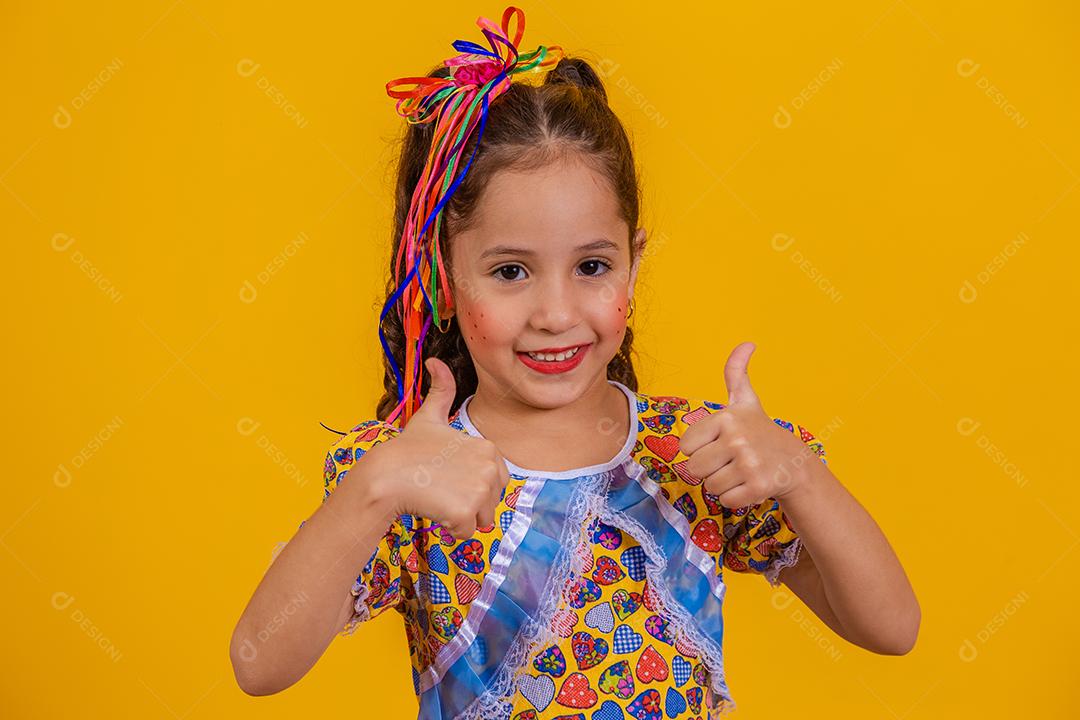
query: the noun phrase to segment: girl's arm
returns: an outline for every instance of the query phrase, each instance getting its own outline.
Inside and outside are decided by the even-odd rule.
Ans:
[[[873,652],[897,655],[906,654],[915,644],[921,618],[920,607],[900,562],[876,522],[823,462],[804,462],[806,472],[802,482],[780,499],[780,505],[804,544],[797,563],[780,571],[778,577],[831,628],[847,640]]]
[[[354,599],[350,591],[359,571],[372,555],[394,516],[392,502],[377,492],[382,469],[372,456],[349,470],[350,480],[330,495],[283,548],[261,580],[237,624],[231,639],[230,655],[237,684],[250,695],[271,695],[292,685],[308,672],[351,616]]]
[[[432,520],[456,538],[471,538],[477,528],[496,524],[496,509],[509,482],[506,461],[491,441],[467,436],[447,423],[457,387],[450,367],[437,358],[428,358],[424,364],[431,375],[431,386],[421,406],[402,431],[384,422],[382,431],[355,444],[351,449],[348,482],[341,483],[342,473],[326,489],[335,488],[277,556],[260,583],[234,630],[230,652],[237,683],[251,695],[273,694],[290,686],[307,673],[353,615],[353,586],[360,571],[372,558],[395,518],[406,515]]]

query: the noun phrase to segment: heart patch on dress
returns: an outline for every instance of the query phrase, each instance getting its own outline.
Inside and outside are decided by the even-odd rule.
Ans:
[[[622,533],[620,529],[604,523],[595,517],[589,528],[591,536],[592,542],[600,545],[606,549],[610,550],[614,550],[618,548],[622,541]]]
[[[595,606],[586,613],[585,618],[585,623],[587,627],[594,628],[605,634],[611,632],[614,626],[614,620],[609,602],[604,602]]]
[[[571,642],[572,652],[580,670],[587,670],[601,663],[608,656],[609,648],[606,640],[583,631],[579,631],[573,635]]]
[[[569,638],[574,633],[573,629],[577,624],[579,618],[576,612],[562,609],[556,611],[553,615],[551,623],[551,629],[563,638]]]
[[[668,621],[658,615],[650,615],[645,622],[646,631],[654,638],[668,644],[674,644],[675,637]]]
[[[565,658],[562,652],[558,647],[553,645],[547,648],[534,659],[533,665],[539,672],[546,673],[555,677],[560,677],[565,673],[567,666]]]
[[[721,549],[723,540],[720,530],[716,521],[711,518],[704,518],[694,528],[691,537],[692,541],[699,547],[707,552],[716,552]]]
[[[518,688],[521,693],[538,711],[543,712],[550,704],[554,698],[555,690],[554,682],[551,677],[545,675],[537,676],[526,675],[519,682]]]
[[[449,642],[456,634],[460,628],[462,623],[462,616],[460,612],[457,608],[451,606],[431,614],[431,624],[436,634],[445,641]]]
[[[701,712],[702,696],[702,687],[691,687],[686,692],[686,697],[692,713],[697,714]]]
[[[613,694],[622,699],[627,699],[633,695],[635,686],[629,661],[623,660],[615,663],[601,673],[598,682],[599,689],[606,694]]]
[[[629,654],[634,652],[640,648],[643,640],[642,635],[633,631],[629,625],[621,625],[616,628],[613,638],[613,642],[614,652],[618,654]]]
[[[643,548],[639,545],[635,545],[625,549],[620,556],[620,560],[625,567],[629,577],[637,582],[643,581],[646,576],[646,556]]]
[[[654,689],[649,689],[640,694],[636,699],[627,706],[627,711],[631,717],[640,720],[661,720],[662,716],[660,693]]]
[[[666,462],[670,463],[678,454],[680,450],[679,440],[677,436],[673,435],[658,436],[652,435],[647,435],[644,440],[645,446],[658,457]]]
[[[592,576],[593,580],[601,585],[610,585],[616,583],[625,576],[625,573],[615,560],[607,556],[601,556],[596,561]]]
[[[675,416],[668,414],[666,415],[661,415],[647,416],[642,418],[642,422],[652,431],[658,434],[663,435],[669,434],[675,421]]]
[[[569,675],[563,683],[556,698],[556,702],[567,707],[582,709],[594,706],[598,700],[597,692],[590,687],[588,677],[578,672],[574,672]]]
[[[474,579],[466,575],[456,575],[454,583],[459,604],[466,605],[472,602],[478,595],[481,587],[480,583]]]
[[[567,587],[567,599],[568,603],[572,608],[579,609],[583,608],[587,603],[598,600],[602,595],[602,590],[599,585],[587,578],[579,578]]]
[[[685,633],[682,633],[676,639],[676,648],[680,654],[692,658],[697,658],[699,654],[698,648],[693,644]]]
[[[640,593],[636,592],[631,592],[621,588],[613,592],[611,603],[615,613],[622,622],[642,606],[642,597]]]
[[[643,683],[648,683],[654,681],[662,681],[667,679],[669,673],[667,663],[657,650],[650,644],[639,658],[635,670],[638,680]]]
[[[591,720],[625,720],[625,716],[618,704],[611,700],[606,700],[601,705],[600,709],[594,712],[591,717]]]
[[[680,687],[688,681],[691,675],[692,667],[690,663],[682,657],[677,655],[672,660],[671,667],[673,679],[677,687]]]
[[[484,544],[479,540],[474,538],[465,541],[458,545],[451,553],[450,557],[457,566],[466,572],[477,574],[483,571],[485,562],[484,553]]]
[[[669,718],[675,718],[686,710],[687,703],[685,699],[677,689],[669,687],[667,690],[665,704],[667,713]]]

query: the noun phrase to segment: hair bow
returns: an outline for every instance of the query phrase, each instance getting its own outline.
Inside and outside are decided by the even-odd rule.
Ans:
[[[443,208],[468,172],[479,147],[491,102],[509,88],[513,75],[552,68],[563,55],[561,46],[540,47],[524,56],[518,50],[525,26],[524,11],[512,6],[503,11],[501,28],[482,16],[476,22],[489,42],[490,50],[468,40],[458,40],[451,44],[460,54],[443,62],[450,70],[449,77],[405,77],[386,83],[387,95],[397,99],[397,112],[411,124],[436,122],[429,153],[421,177],[415,187],[394,266],[396,290],[387,301],[380,316],[379,338],[397,379],[399,403],[386,420],[403,428],[420,405],[419,382],[423,342],[434,315],[435,325],[442,331],[437,304],[437,288],[443,285],[447,311],[453,307],[439,243]],[[382,333],[382,320],[399,300],[405,335],[405,380]],[[477,128],[479,133],[475,147],[464,168],[455,176],[464,144]],[[511,40],[510,25],[513,18],[518,20]],[[409,268],[403,280],[401,272]]]

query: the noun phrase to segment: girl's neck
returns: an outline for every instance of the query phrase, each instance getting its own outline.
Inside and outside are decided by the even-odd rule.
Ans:
[[[551,409],[533,407],[507,395],[486,392],[481,385],[467,405],[469,420],[484,437],[493,442],[507,459],[520,467],[551,471],[559,471],[599,464],[611,459],[622,447],[630,430],[627,398],[621,389],[599,376],[585,393],[571,404]],[[559,447],[559,452],[553,455],[551,447]],[[556,462],[560,467],[549,467]]]

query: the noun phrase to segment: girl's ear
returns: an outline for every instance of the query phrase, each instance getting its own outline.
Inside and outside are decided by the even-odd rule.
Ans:
[[[444,288],[441,284],[437,289],[436,295],[437,295],[436,301],[439,311],[440,321],[453,317],[456,313],[456,307],[447,310],[446,294]]]
[[[643,255],[646,242],[646,233],[645,228],[639,227],[636,232],[631,241],[631,247],[632,263],[628,283],[628,298],[632,300],[636,281],[637,275],[641,259]]]

